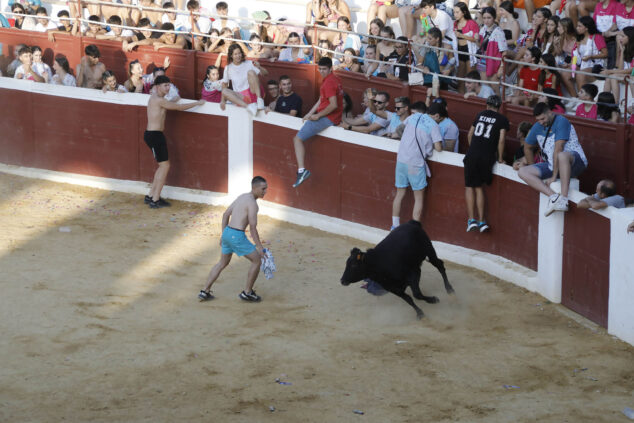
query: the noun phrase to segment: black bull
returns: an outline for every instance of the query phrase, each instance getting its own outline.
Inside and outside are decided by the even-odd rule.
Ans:
[[[402,298],[416,310],[417,318],[421,319],[424,315],[423,311],[416,305],[411,297],[404,292],[409,285],[415,298],[423,300],[429,303],[438,303],[438,297],[429,297],[422,294],[419,284],[421,273],[421,266],[426,257],[441,273],[446,291],[451,294],[454,290],[447,278],[444,264],[437,256],[430,239],[419,222],[412,220],[393,230],[374,248],[364,253],[357,248],[351,249],[351,254],[346,263],[346,268],[340,282],[346,286],[350,284],[368,278],[378,283],[386,290]]]

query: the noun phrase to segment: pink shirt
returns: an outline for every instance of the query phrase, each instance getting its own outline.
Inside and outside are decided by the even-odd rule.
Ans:
[[[616,22],[616,16],[620,8],[620,4],[615,0],[610,0],[610,1],[605,9],[600,1],[595,8],[593,17],[596,23],[598,31],[602,33],[609,30],[612,25]]]
[[[576,112],[576,116],[578,116],[590,119],[597,119],[597,105],[593,104],[589,112],[586,112],[585,108],[585,104],[581,104],[577,107]]]
[[[619,3],[616,15],[616,21],[618,30],[623,30],[623,28],[630,26],[634,26],[634,7],[628,12],[625,4]]]

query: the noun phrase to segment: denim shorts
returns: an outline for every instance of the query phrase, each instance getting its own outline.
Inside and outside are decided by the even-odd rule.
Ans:
[[[244,231],[235,229],[228,226],[223,231],[221,239],[221,246],[222,254],[229,254],[234,253],[239,256],[247,255],[256,250],[255,245],[248,240]]]
[[[574,159],[571,168],[571,178],[575,178],[583,172],[587,168],[580,156],[577,152],[570,152]],[[540,170],[540,179],[546,179],[552,177],[553,173],[549,166],[548,162],[543,162],[531,165]]]
[[[334,125],[332,121],[326,117],[323,117],[316,121],[309,120],[305,121],[302,127],[298,132],[297,137],[304,141],[305,141],[327,128]]]
[[[406,164],[401,162],[397,162],[395,173],[395,186],[398,188],[406,188],[410,186],[416,191],[424,189],[427,185],[426,176],[427,178],[425,166],[420,167]]]

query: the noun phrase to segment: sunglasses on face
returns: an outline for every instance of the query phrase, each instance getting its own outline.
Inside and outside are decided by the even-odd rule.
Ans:
[[[396,106],[395,109],[398,110],[405,109],[408,107],[404,106]]]
[[[384,101],[373,100],[374,104],[383,104],[386,102]]]

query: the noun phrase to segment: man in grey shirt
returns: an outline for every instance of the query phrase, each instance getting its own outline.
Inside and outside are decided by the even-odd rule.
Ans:
[[[606,208],[610,206],[617,208],[624,208],[625,204],[624,197],[616,194],[616,187],[614,181],[607,179],[605,179],[600,181],[597,185],[595,194],[587,197],[578,203],[577,207],[581,209],[590,209],[598,210]]]

